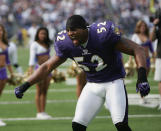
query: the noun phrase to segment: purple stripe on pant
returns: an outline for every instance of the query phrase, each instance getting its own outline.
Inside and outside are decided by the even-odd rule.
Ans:
[[[6,67],[2,67],[4,68],[0,68],[0,80],[4,80],[8,78],[7,75],[7,71]]]

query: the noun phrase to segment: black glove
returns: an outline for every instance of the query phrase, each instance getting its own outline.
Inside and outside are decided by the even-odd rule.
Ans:
[[[142,97],[148,95],[150,91],[150,86],[147,80],[146,69],[144,67],[140,67],[138,70],[138,78],[136,86],[136,92],[140,92],[140,93]]]
[[[29,82],[25,82],[25,83],[15,88],[15,94],[17,98],[21,99],[23,95],[24,92],[30,87],[30,83]]]

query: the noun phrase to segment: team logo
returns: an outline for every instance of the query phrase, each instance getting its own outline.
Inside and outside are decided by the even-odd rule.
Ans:
[[[117,27],[115,27],[114,30],[115,34],[120,35],[120,29]]]

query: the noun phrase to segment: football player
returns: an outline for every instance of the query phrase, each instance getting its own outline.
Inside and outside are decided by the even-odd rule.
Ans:
[[[121,36],[119,29],[112,21],[106,21],[98,23],[94,23],[87,27],[87,23],[83,17],[79,15],[73,15],[68,18],[66,25],[66,30],[59,32],[55,42],[56,55],[46,62],[40,66],[40,68],[23,84],[15,88],[15,94],[17,98],[21,98],[26,90],[31,86],[39,81],[44,79],[52,70],[56,68],[63,63],[69,58],[73,59],[82,68],[86,74],[86,78],[87,82],[85,86],[82,91],[77,103],[75,114],[73,119],[72,124],[73,131],[86,131],[87,126],[91,121],[97,114],[105,102],[108,106],[109,112],[110,110],[112,120],[118,131],[131,131],[131,130],[128,124],[128,106],[127,95],[124,83],[125,71],[122,62],[120,52],[122,52],[134,56],[138,69],[138,78],[136,86],[137,91],[138,91],[144,96],[148,95],[150,91],[150,87],[147,79],[146,72],[146,60],[145,53],[142,47],[131,41],[122,37]]]

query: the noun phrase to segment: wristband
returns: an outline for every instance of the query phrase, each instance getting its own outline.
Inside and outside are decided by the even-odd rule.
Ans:
[[[146,69],[144,67],[140,67],[138,70],[138,81],[141,82],[147,82],[147,78]]]
[[[20,86],[20,91],[23,92],[24,92],[31,86],[29,82],[26,82]]]

